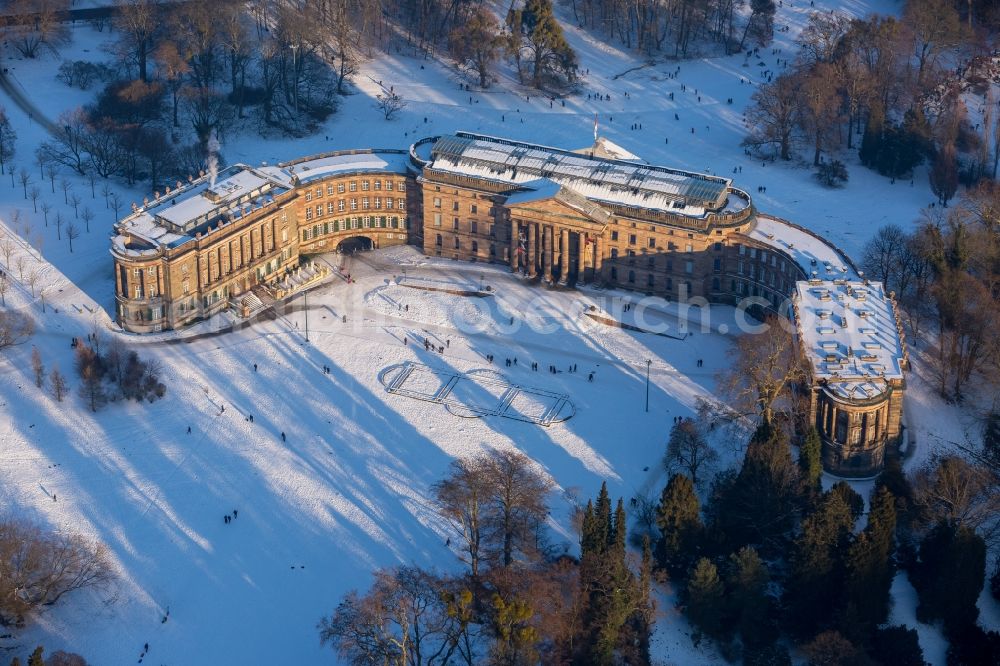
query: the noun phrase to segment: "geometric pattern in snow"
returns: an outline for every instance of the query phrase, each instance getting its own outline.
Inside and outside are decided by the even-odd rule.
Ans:
[[[498,372],[487,369],[463,373],[448,369],[434,368],[420,363],[406,362],[385,368],[379,374],[379,379],[388,393],[441,404],[453,415],[469,418],[488,416],[499,416],[546,426],[568,420],[575,414],[575,407],[567,395],[544,389],[523,386],[510,383]]]

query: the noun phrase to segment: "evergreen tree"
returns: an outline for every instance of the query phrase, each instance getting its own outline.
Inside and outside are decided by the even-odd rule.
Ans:
[[[776,643],[760,648],[751,648],[745,649],[743,657],[743,666],[792,666],[792,663],[788,648],[784,645]]]
[[[864,498],[858,493],[846,481],[840,480],[831,487],[830,492],[841,496],[845,503],[849,508],[853,519],[856,521],[864,512]]]
[[[825,631],[816,636],[813,640],[801,647],[807,658],[807,666],[863,666],[867,663],[863,652],[849,640],[836,631]]]
[[[696,564],[688,580],[684,596],[685,602],[685,614],[695,629],[714,639],[720,637],[723,633],[725,614],[724,586],[719,577],[716,565],[706,558],[700,558]]]
[[[917,617],[922,623],[939,619],[943,620],[947,632],[952,635],[961,630],[976,623],[979,613],[977,602],[985,580],[985,568],[986,548],[983,539],[969,528],[941,521],[926,536],[920,544],[918,561],[915,565],[911,580],[918,593]]]
[[[700,518],[700,506],[693,484],[689,478],[682,474],[674,474],[663,491],[657,510],[657,524],[661,533],[656,552],[658,564],[675,576],[687,571],[697,555],[698,543],[703,528]]]
[[[43,654],[44,651],[42,646],[38,646],[31,654],[28,659],[27,666],[45,666]]]
[[[992,410],[986,418],[983,434],[983,457],[989,466],[995,471],[1000,471],[1000,411]]]
[[[947,666],[994,666],[1000,662],[1000,634],[996,631],[985,631],[979,626],[974,624],[953,632],[949,637],[949,648],[947,654]]]
[[[798,462],[804,485],[808,491],[815,492],[820,490],[820,481],[822,473],[822,453],[820,436],[816,428],[812,426],[807,433],[800,447]]]
[[[770,576],[766,565],[752,547],[745,547],[736,553],[730,555],[726,583],[726,597],[730,627],[738,633],[746,650],[757,652],[774,642],[777,633],[772,621],[771,600],[767,593]]]
[[[713,508],[714,532],[723,538],[726,552],[732,552],[745,545],[756,545],[764,553],[780,553],[794,524],[798,508],[800,481],[798,466],[792,459],[787,437],[783,432],[764,425],[760,428],[749,443],[742,466],[735,480],[722,499],[722,505]]]
[[[512,43],[512,48],[526,50],[532,64],[532,85],[537,88],[541,88],[546,78],[559,72],[570,82],[575,80],[577,69],[577,57],[565,38],[562,28],[554,15],[551,0],[526,0],[523,9],[510,10],[507,21],[512,33],[518,33]]]
[[[583,618],[578,653],[573,660],[579,663],[598,666],[612,663],[616,652],[622,645],[623,630],[628,622],[637,629],[637,640],[645,644],[648,639],[644,634],[649,632],[643,621],[648,615],[648,590],[643,590],[626,561],[627,517],[623,502],[619,499],[613,516],[606,484],[602,485],[596,504],[588,504],[585,510],[581,534],[580,591]]]
[[[1000,601],[1000,559],[998,559],[993,573],[990,579],[990,586],[991,592],[994,598]]]
[[[905,530],[909,529],[914,518],[912,514],[913,502],[913,490],[907,477],[903,471],[900,462],[896,456],[887,456],[884,467],[876,481],[876,488],[884,487],[891,493],[894,499],[897,526]]]
[[[787,623],[791,631],[800,636],[808,636],[825,627],[839,606],[844,577],[844,560],[854,520],[841,494],[829,492],[824,495],[817,509],[803,520],[801,533],[795,542],[792,555],[791,569],[785,592],[785,604],[787,612]]]
[[[871,656],[882,666],[926,666],[917,631],[914,629],[901,625],[882,628],[875,631],[871,646]]]
[[[594,511],[595,523],[595,535],[597,548],[600,554],[606,552],[612,527],[611,522],[611,501],[607,490],[606,483],[603,483],[599,492]]]
[[[887,621],[890,608],[890,590],[895,571],[892,557],[895,549],[895,502],[891,493],[883,486],[877,486],[873,495],[868,524],[849,549],[847,557],[847,579],[845,588],[846,604],[845,612],[841,617],[841,632],[856,640],[867,641],[875,627]]]

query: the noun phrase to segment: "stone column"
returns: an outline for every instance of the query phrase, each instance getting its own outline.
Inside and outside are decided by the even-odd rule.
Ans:
[[[530,223],[528,227],[527,250],[527,258],[526,256],[528,275],[529,278],[534,278],[537,273],[536,269],[537,265],[536,253],[537,251],[537,223]]]
[[[577,266],[578,271],[577,284],[581,285],[585,284],[586,278],[586,265],[587,249],[588,245],[586,241],[586,233],[577,233],[578,241]]]
[[[551,226],[547,225],[543,227],[543,256],[542,260],[543,278],[551,283],[553,277],[552,272],[553,250],[553,235]]]
[[[517,221],[512,216],[511,221],[510,258],[509,256],[511,271],[516,273],[519,265],[519,254],[518,250],[519,246],[519,226]]]
[[[604,258],[605,250],[605,243],[603,235],[598,235],[595,240],[594,273],[594,281],[606,279],[607,271]]]
[[[570,234],[569,230],[564,228],[561,233],[560,262],[560,269],[561,271],[559,283],[565,286],[568,282],[569,274],[570,252]]]

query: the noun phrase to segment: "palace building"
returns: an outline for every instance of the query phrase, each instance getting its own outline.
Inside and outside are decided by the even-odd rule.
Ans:
[[[243,317],[323,279],[327,270],[309,257],[327,252],[412,244],[429,256],[465,261],[505,264],[526,279],[563,287],[591,284],[628,289],[673,300],[699,299],[730,304],[753,302],[752,313],[774,312],[796,320],[800,346],[812,369],[811,406],[824,443],[824,465],[833,473],[850,476],[870,475],[882,467],[886,446],[899,438],[907,354],[893,299],[879,283],[869,283],[841,250],[804,228],[757,212],[749,195],[726,178],[647,164],[601,138],[588,148],[572,151],[466,132],[420,140],[405,150],[368,149],[332,152],[270,166],[233,165],[215,175],[203,175],[142,203],[116,225],[111,250],[115,262],[116,318],[125,330],[139,333],[178,328],[228,309]]]

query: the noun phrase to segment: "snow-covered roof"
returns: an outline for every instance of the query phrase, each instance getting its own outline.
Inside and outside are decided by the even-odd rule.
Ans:
[[[280,170],[297,178],[301,184],[342,172],[379,171],[406,172],[409,164],[407,151],[352,151],[345,153],[318,156],[314,158],[283,163],[279,166]]]
[[[139,256],[155,252],[157,247],[175,247],[194,238],[197,233],[217,224],[224,224],[237,220],[253,211],[274,204],[274,198],[304,183],[342,172],[390,171],[405,174],[409,168],[407,151],[358,150],[325,154],[272,166],[251,167],[244,164],[235,164],[219,172],[214,182],[210,176],[206,175],[137,209],[117,225],[119,235],[112,239],[112,249],[121,254]]]
[[[242,165],[237,165],[225,171],[232,174],[212,184],[210,180],[208,185],[199,192],[179,199],[175,196],[167,206],[152,205],[148,210],[160,220],[168,223],[180,230],[185,230],[201,221],[206,221],[220,210],[230,208],[236,203],[244,203],[270,189],[274,184],[267,176]]]
[[[731,181],[720,177],[581,154],[565,150],[465,132],[459,132],[454,135],[443,136],[434,143],[427,169],[482,178],[521,186],[539,178],[547,178],[591,200],[700,218],[709,210],[717,210],[725,206]]]
[[[860,276],[837,248],[824,239],[790,223],[758,213],[753,228],[745,234],[751,238],[780,250],[791,257],[802,269],[806,276],[827,280],[861,280]]]
[[[524,189],[508,196],[506,200],[506,205],[514,205],[551,198],[555,197],[561,188],[559,184],[550,179],[538,179],[524,184]]]
[[[842,399],[861,400],[873,398],[887,390],[887,380],[902,379],[905,362],[905,350],[898,330],[893,302],[885,292],[882,283],[851,280],[829,280],[813,279],[796,283],[796,305],[797,327],[802,348],[813,369],[813,377],[826,381],[826,389]]]
[[[595,141],[593,145],[578,149],[573,151],[574,153],[588,155],[595,157],[636,162],[645,162],[641,158],[604,137],[598,137]]]

